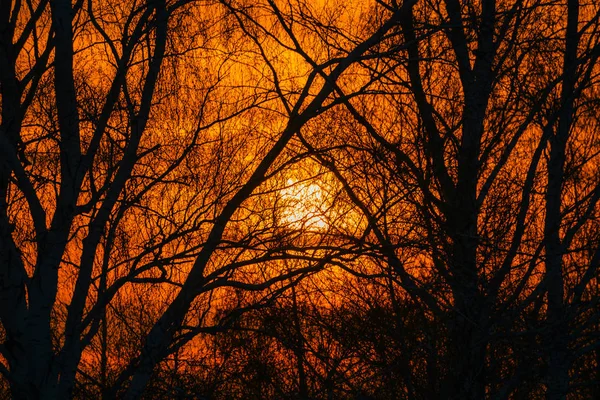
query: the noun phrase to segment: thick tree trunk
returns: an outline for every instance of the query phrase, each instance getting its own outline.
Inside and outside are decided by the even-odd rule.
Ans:
[[[484,300],[479,292],[476,253],[477,243],[475,230],[476,224],[473,212],[472,216],[464,215],[463,221],[467,221],[463,229],[456,229],[458,233],[455,237],[454,253],[451,263],[453,274],[452,288],[454,300],[454,320],[449,322],[450,342],[448,365],[449,371],[449,386],[446,391],[451,399],[485,399],[486,378],[485,373],[487,341],[483,311]]]
[[[546,195],[546,217],[544,231],[546,258],[546,277],[548,301],[546,335],[547,371],[547,388],[546,399],[551,400],[565,400],[569,387],[569,322],[566,317],[566,306],[564,295],[563,256],[566,250],[561,239],[562,205],[563,188],[565,177],[566,150],[574,117],[574,100],[577,77],[577,56],[579,40],[578,28],[579,0],[567,0],[567,24],[565,54],[563,62],[564,79],[562,88],[558,124],[554,135],[550,140],[550,156],[548,162],[548,183]]]

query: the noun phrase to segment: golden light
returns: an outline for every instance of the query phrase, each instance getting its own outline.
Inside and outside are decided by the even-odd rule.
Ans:
[[[327,211],[330,206],[327,197],[322,188],[319,184],[312,182],[298,181],[294,179],[288,179],[285,187],[280,193],[283,204],[282,213],[280,217],[280,222],[287,227],[296,230],[310,230],[314,231],[327,229],[328,225]]]

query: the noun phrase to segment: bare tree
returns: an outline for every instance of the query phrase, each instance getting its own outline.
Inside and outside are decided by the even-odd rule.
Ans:
[[[381,1],[341,4],[304,1],[186,0],[116,1],[0,0],[0,259],[0,371],[13,398],[142,397],[149,386],[154,396],[243,396],[243,386],[259,396],[484,399],[594,397],[600,386],[598,267],[600,256],[598,154],[598,74],[600,7],[580,1]]]
[[[573,363],[596,346],[585,332],[592,327],[581,321],[596,313],[590,296],[582,306],[581,292],[594,293],[595,262],[591,257],[598,245],[593,222],[597,211],[596,180],[585,172],[595,164],[595,116],[588,113],[587,105],[596,101],[598,7],[571,2],[564,4],[483,1],[469,4],[451,0],[405,7],[400,16],[400,31],[407,50],[396,51],[393,41],[382,43],[380,58],[362,64],[363,74],[376,81],[370,94],[344,100],[348,121],[354,120],[355,137],[344,135],[346,146],[336,141],[328,147],[314,136],[305,136],[305,146],[339,178],[355,205],[368,219],[373,236],[381,244],[381,257],[391,265],[400,285],[439,325],[445,338],[437,351],[444,362],[430,367],[440,369],[440,397],[481,399],[489,396],[505,398],[519,388],[530,387],[530,395],[544,390],[548,399],[564,398],[585,383],[579,381]],[[503,360],[493,358],[506,350],[516,355]],[[340,84],[335,91],[343,97],[344,87]],[[408,246],[417,253],[400,251]]]
[[[96,379],[81,368],[94,343],[100,340],[101,369],[97,384],[105,396],[123,395],[129,399],[141,396],[157,364],[201,333],[225,329],[240,315],[268,303],[302,277],[319,270],[347,251],[323,242],[294,245],[276,235],[278,219],[264,207],[277,189],[269,181],[281,175],[300,155],[285,152],[294,136],[310,121],[340,102],[332,97],[336,82],[395,26],[400,11],[388,12],[375,29],[347,40],[332,54],[324,50],[318,63],[303,63],[296,72],[279,63],[277,51],[303,50],[294,33],[307,28],[290,24],[296,16],[304,17],[302,8],[283,11],[275,3],[249,4],[180,1],[114,2],[2,1],[1,63],[2,119],[0,136],[2,152],[2,259],[0,316],[5,333],[2,374],[8,381],[14,398],[71,398],[79,378]],[[143,344],[131,359],[121,360],[120,375],[108,382],[110,324],[122,317]],[[258,292],[259,296],[243,295],[232,309],[218,313],[219,295]],[[281,259],[298,259],[293,269],[277,269]],[[240,67],[248,62],[265,65],[237,75]],[[271,117],[281,126],[265,130],[264,121]],[[117,311],[119,301],[129,305],[124,315]],[[267,135],[255,135],[261,128]]]

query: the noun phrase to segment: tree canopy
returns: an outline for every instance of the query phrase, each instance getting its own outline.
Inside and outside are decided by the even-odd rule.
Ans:
[[[492,399],[583,399],[600,397],[600,203],[600,4],[578,0],[368,0],[0,0],[0,398],[29,399],[103,398]]]

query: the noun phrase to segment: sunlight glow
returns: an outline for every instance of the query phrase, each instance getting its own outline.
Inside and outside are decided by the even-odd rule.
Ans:
[[[293,179],[288,179],[286,187],[281,192],[281,198],[284,204],[280,220],[281,223],[292,229],[313,230],[322,230],[327,229],[328,225],[326,214],[328,207],[328,202],[325,194],[320,186],[316,183],[298,182]]]

